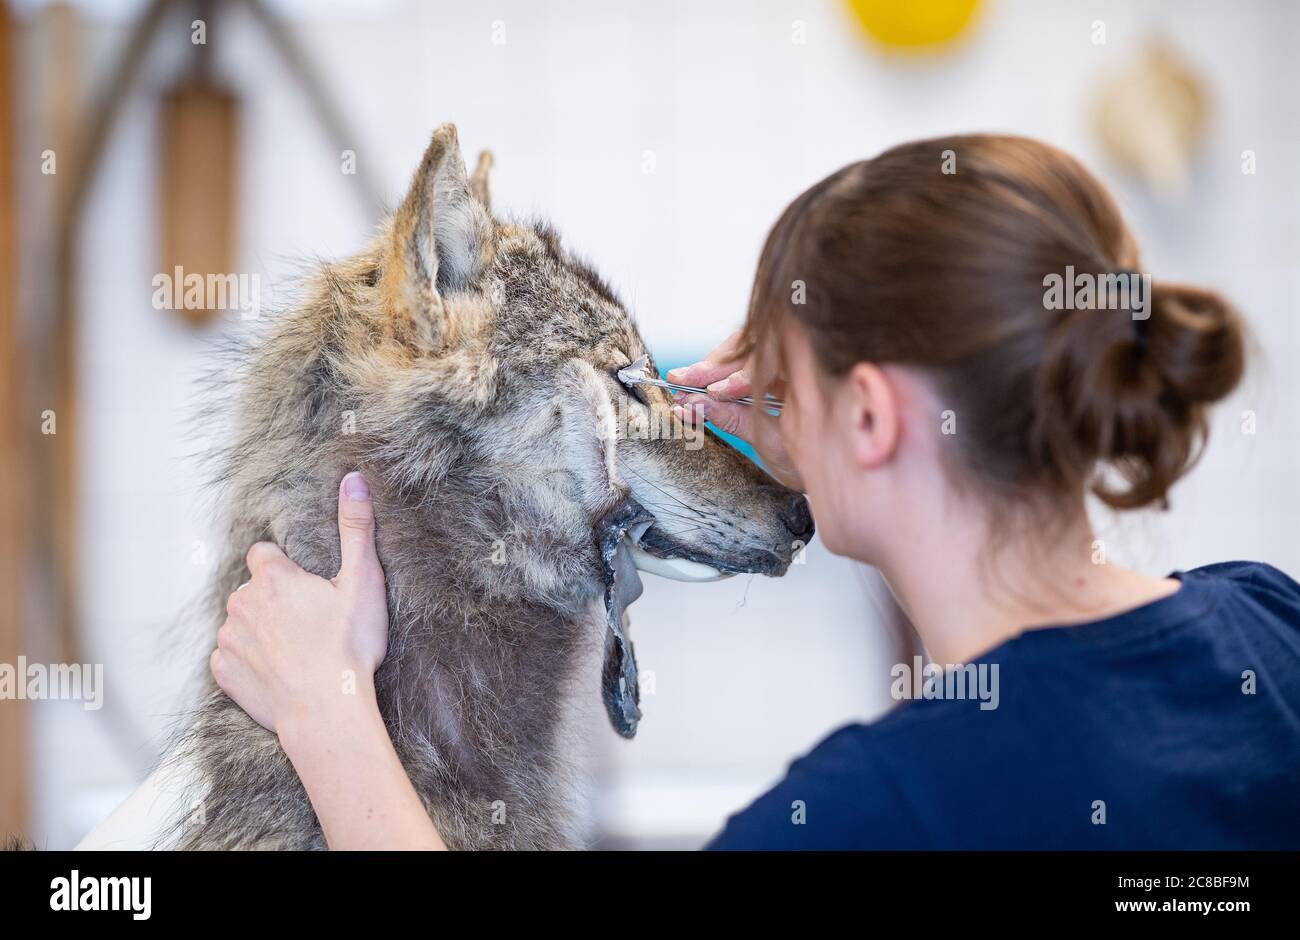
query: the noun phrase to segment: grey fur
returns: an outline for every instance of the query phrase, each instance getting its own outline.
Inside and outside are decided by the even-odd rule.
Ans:
[[[630,493],[657,518],[644,543],[656,555],[691,557],[730,570],[781,574],[812,527],[804,502],[712,436],[694,451],[678,440],[637,440],[607,432],[618,410],[646,408],[663,418],[671,402],[659,389],[645,389],[643,405],[612,378],[617,369],[645,352],[644,343],[616,296],[543,225],[500,222],[488,213],[485,164],[470,190],[452,126],[438,129],[406,200],[365,252],[319,269],[302,304],[275,319],[241,363],[232,444],[220,459],[226,549],[209,597],[212,629],[223,620],[225,599],[248,577],[244,556],[253,541],[273,539],[303,568],[329,578],[339,569],[336,493],[343,474],[359,468],[371,484],[390,613],[390,651],[376,678],[380,705],[397,752],[443,837],[452,848],[550,848],[582,845],[579,774],[571,753],[583,710],[600,707],[600,669],[607,634],[602,603],[606,580],[595,524]],[[210,684],[181,744],[202,769],[201,814],[177,822],[172,836],[181,847],[319,849],[326,845],[306,793],[276,739]]]

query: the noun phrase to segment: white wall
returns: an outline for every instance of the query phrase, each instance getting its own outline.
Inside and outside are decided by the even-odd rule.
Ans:
[[[741,320],[761,239],[786,201],[836,167],[908,138],[965,130],[1010,131],[1040,137],[1071,149],[1115,185],[1144,246],[1151,272],[1221,287],[1248,312],[1263,355],[1247,388],[1220,411],[1210,451],[1196,474],[1176,491],[1173,512],[1105,527],[1113,556],[1159,572],[1232,557],[1261,558],[1300,571],[1295,539],[1299,375],[1285,364],[1295,353],[1298,134],[1295,6],[1262,1],[1146,3],[990,0],[963,48],[936,61],[895,60],[867,45],[837,2],[499,3],[414,3],[281,5],[358,130],[357,157],[395,200],[436,124],[454,119],[467,152],[490,146],[495,151],[494,203],[507,211],[544,213],[625,294],[660,359],[682,359],[705,350]],[[205,363],[205,339],[149,305],[155,260],[155,97],[188,44],[187,24],[177,21],[151,61],[145,86],[120,128],[99,181],[83,242],[85,595],[90,647],[115,686],[106,709],[122,709],[156,736],[183,703],[183,683],[203,654],[169,646],[167,625],[208,574],[194,547],[210,537],[188,439],[193,380]],[[653,580],[632,615],[640,664],[656,678],[635,743],[602,740],[615,770],[599,802],[613,838],[697,845],[724,816],[777,777],[788,761],[842,721],[876,715],[887,703],[888,659],[864,576],[815,545],[806,564],[779,582],[748,578],[685,588]],[[238,13],[212,37],[225,76],[245,96],[243,268],[279,285],[312,256],[331,257],[358,247],[368,228],[331,148],[264,41]],[[1158,25],[1201,71],[1214,93],[1214,120],[1187,205],[1163,208],[1108,168],[1091,135],[1087,107],[1092,84],[1122,63],[1140,37]],[[104,712],[84,713],[75,702],[35,707],[37,834],[51,848],[70,845],[135,775],[106,737]],[[91,38],[89,68],[101,68],[124,34],[117,21],[101,18]],[[1238,433],[1242,409],[1258,412],[1258,434]],[[1258,175],[1240,174],[1243,149],[1258,152]],[[1108,44],[1092,45],[1091,23],[1106,21]],[[806,22],[807,45],[790,42],[794,20]],[[506,43],[492,44],[494,21],[504,22]],[[91,3],[106,18],[119,4]]]

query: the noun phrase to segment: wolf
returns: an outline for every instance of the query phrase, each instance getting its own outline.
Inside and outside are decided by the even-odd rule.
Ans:
[[[249,576],[244,554],[258,540],[274,541],[304,569],[330,578],[340,566],[335,500],[342,475],[360,469],[370,483],[390,617],[389,651],[375,678],[380,708],[402,764],[448,847],[459,849],[578,848],[585,840],[578,744],[602,698],[615,731],[630,738],[641,715],[625,606],[640,592],[636,568],[692,579],[745,572],[779,576],[814,533],[807,502],[710,433],[691,443],[686,433],[628,434],[628,425],[682,431],[666,391],[621,385],[616,373],[649,351],[618,296],[543,223],[502,220],[490,208],[487,152],[468,175],[453,124],[436,129],[405,197],[362,252],[318,269],[296,307],[275,317],[242,361],[231,441],[220,457],[224,546],[206,615],[219,625],[228,598]],[[161,805],[157,792],[169,793],[169,817],[148,836],[150,846],[195,849],[321,849],[327,846],[304,789],[275,735],[257,724],[209,681],[177,745],[137,804]],[[92,836],[84,847],[120,844],[116,836]]]

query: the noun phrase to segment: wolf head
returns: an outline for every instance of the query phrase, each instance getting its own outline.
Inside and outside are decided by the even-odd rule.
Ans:
[[[329,525],[303,533],[304,517],[329,519],[321,510],[345,469],[363,469],[375,493],[380,555],[390,579],[390,609],[407,613],[441,607],[441,616],[459,623],[465,607],[454,608],[445,588],[418,593],[421,580],[452,584],[487,603],[525,599],[552,610],[576,610],[604,594],[607,616],[605,699],[616,729],[630,736],[637,717],[634,667],[621,611],[640,589],[631,566],[693,580],[740,572],[780,575],[813,533],[805,498],[783,487],[711,433],[686,427],[672,414],[670,395],[654,387],[621,385],[616,373],[648,351],[625,307],[590,268],[567,252],[548,226],[501,221],[491,214],[486,153],[468,176],[453,125],[436,130],[407,194],[368,250],[326,268],[315,284],[314,299],[273,329],[245,391],[245,411],[253,413],[233,464],[248,476],[241,503],[255,507],[278,493],[312,492],[316,501],[297,510],[263,512],[269,534],[294,554],[330,565]],[[414,636],[420,627],[394,627]]]
[[[484,153],[472,178],[468,177],[453,124],[437,129],[404,201],[394,216],[377,277],[380,302],[410,353],[420,358],[429,391],[457,407],[442,412],[474,447],[477,458],[544,489],[559,518],[589,524],[630,494],[654,519],[638,543],[650,556],[687,559],[721,572],[783,573],[794,551],[810,538],[813,528],[804,498],[775,483],[749,461],[706,432],[686,428],[672,416],[669,393],[650,386],[621,386],[616,373],[647,351],[633,321],[613,291],[585,264],[568,253],[549,227],[495,221],[491,214],[487,175],[492,159]],[[425,458],[416,448],[412,476],[442,462]]]
[[[686,427],[672,414],[670,396],[660,388],[622,385],[617,372],[648,352],[632,320],[614,292],[585,264],[571,255],[547,226],[501,223],[492,218],[487,178],[492,158],[483,153],[472,177],[468,177],[453,125],[437,129],[406,197],[393,219],[376,285],[408,348],[422,357],[439,399],[457,406],[443,412],[479,460],[547,510],[552,524],[587,534],[602,548],[608,624],[604,693],[612,723],[624,736],[634,734],[638,717],[635,663],[624,632],[623,610],[641,587],[623,568],[636,567],[692,580],[738,571],[780,575],[813,533],[805,498],[784,488],[706,431]],[[428,460],[409,472],[427,472]]]

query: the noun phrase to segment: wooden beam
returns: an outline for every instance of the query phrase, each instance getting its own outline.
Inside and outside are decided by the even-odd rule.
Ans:
[[[79,277],[77,239],[92,183],[116,121],[143,66],[148,49],[169,7],[179,0],[152,0],[131,30],[127,42],[96,102],[89,108],[70,152],[59,158],[70,178],[60,186],[55,241],[52,371],[57,387],[54,394],[57,430],[51,437],[54,446],[46,448],[41,473],[52,481],[53,494],[45,523],[52,546],[54,577],[53,602],[56,607],[61,662],[85,662],[80,635],[80,584],[78,572],[81,559],[78,518],[79,449],[78,372],[77,342],[79,317],[76,300]]]
[[[26,500],[27,463],[25,425],[28,412],[23,405],[22,340],[18,309],[17,181],[15,164],[17,109],[17,66],[14,45],[15,24],[7,0],[0,0],[0,402],[0,473],[4,482],[0,487],[0,661],[16,668],[19,655],[24,651],[25,569],[28,558]],[[27,833],[27,775],[29,764],[27,749],[27,714],[24,700],[0,699],[0,836]]]

